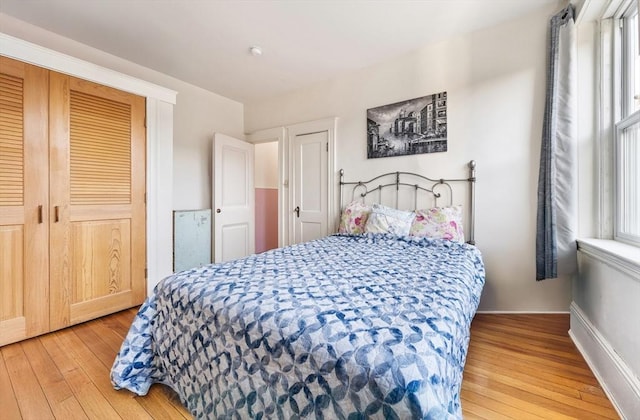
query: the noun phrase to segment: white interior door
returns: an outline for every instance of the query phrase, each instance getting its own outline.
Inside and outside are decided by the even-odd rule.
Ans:
[[[328,223],[328,149],[329,131],[320,131],[318,132],[293,134],[291,138],[293,178],[292,217],[293,221],[292,232],[292,243],[305,242],[325,236],[329,233]]]
[[[213,229],[213,260],[217,263],[243,257],[255,253],[254,184],[254,145],[216,132],[214,136],[213,159],[213,214],[214,218]]]

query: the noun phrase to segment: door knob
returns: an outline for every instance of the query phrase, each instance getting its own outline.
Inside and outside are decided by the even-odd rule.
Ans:
[[[216,208],[216,213],[221,213],[221,209],[219,207],[217,210]]]
[[[296,207],[294,210],[294,211],[299,219],[300,215],[300,208],[301,207],[297,206]]]

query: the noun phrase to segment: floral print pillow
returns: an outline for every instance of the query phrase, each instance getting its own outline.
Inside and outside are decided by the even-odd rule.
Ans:
[[[365,232],[370,233],[389,233],[401,236],[408,236],[415,216],[413,212],[398,210],[378,204],[373,204],[371,215],[370,215],[366,225]]]
[[[348,205],[342,213],[338,232],[344,234],[363,234],[365,231],[365,226],[371,212],[371,208],[358,201],[354,201]]]
[[[435,239],[442,239],[460,242],[464,242],[464,236],[462,220],[462,206],[454,206],[450,207],[436,207],[429,209],[415,211],[416,216],[410,230],[410,236],[423,237],[427,237]]]

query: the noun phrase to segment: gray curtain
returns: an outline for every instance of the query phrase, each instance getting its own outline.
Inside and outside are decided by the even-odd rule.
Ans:
[[[549,36],[545,109],[539,172],[536,243],[536,280],[542,280],[575,273],[577,269],[577,180],[577,90],[576,39],[573,7],[570,5],[551,18]]]

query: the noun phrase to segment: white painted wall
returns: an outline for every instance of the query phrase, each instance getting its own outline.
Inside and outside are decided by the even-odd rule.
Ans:
[[[278,158],[279,146],[277,142],[270,142],[268,143],[261,143],[255,144],[255,163],[254,182],[255,188],[259,188],[278,189]]]
[[[380,172],[401,169],[438,177],[466,176],[466,162],[474,158],[478,163],[476,243],[483,253],[487,271],[487,282],[480,306],[481,310],[510,311],[568,311],[571,294],[571,281],[567,278],[535,282],[535,227],[539,154],[544,103],[547,26],[549,17],[560,7],[554,5],[515,21],[425,47],[413,53],[392,59],[343,77],[334,79],[263,102],[245,104],[245,122],[247,132],[274,126],[284,126],[334,115],[338,117],[337,138],[337,168],[345,168],[346,179],[364,178]],[[448,91],[449,152],[366,160],[366,109],[442,91]]]
[[[131,62],[85,45],[0,13],[0,30],[4,33],[87,61],[125,74],[178,91],[177,103],[174,109],[173,180],[173,210],[211,208],[211,172],[212,138],[214,131],[244,139],[243,104],[189,84],[172,77],[138,65]]]
[[[578,253],[580,269],[580,279],[575,282],[573,290],[573,302],[571,306],[571,336],[621,416],[628,419],[636,418],[640,410],[640,327],[638,323],[640,319],[640,273],[637,267],[637,250],[636,257],[635,272],[618,264],[612,264],[607,255],[589,250],[582,250]]]
[[[214,132],[226,134],[239,139],[244,139],[243,118],[243,108],[242,104],[188,84],[180,82],[184,86],[173,88],[179,91],[174,117],[175,124],[174,131],[174,209],[197,209],[211,208],[212,141]]]

